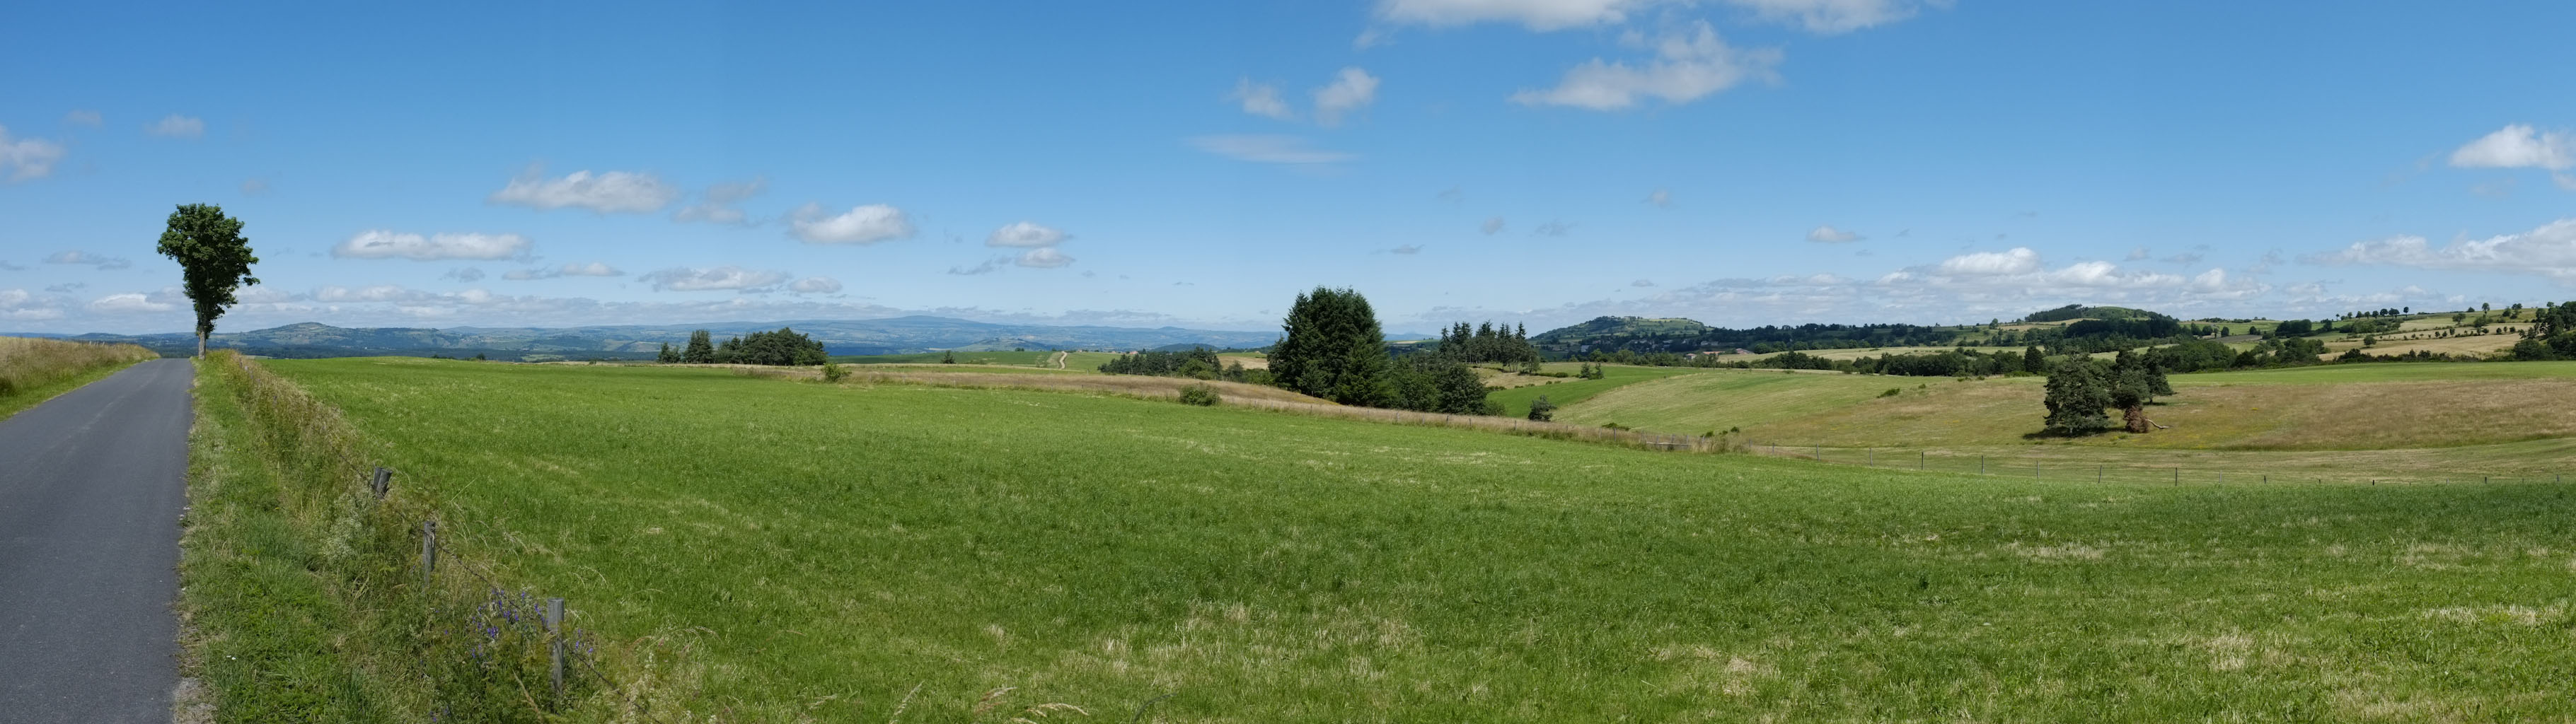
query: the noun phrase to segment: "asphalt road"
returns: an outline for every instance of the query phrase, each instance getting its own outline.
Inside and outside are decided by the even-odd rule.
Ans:
[[[174,602],[177,594],[178,520],[184,509],[191,370],[187,359],[150,360],[0,421],[0,722],[170,722],[171,693],[177,682]]]

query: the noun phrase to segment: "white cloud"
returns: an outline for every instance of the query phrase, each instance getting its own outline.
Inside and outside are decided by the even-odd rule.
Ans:
[[[789,285],[788,290],[800,294],[831,294],[841,292],[844,286],[835,279],[824,277],[808,277],[796,281]]]
[[[94,300],[87,305],[92,312],[112,314],[168,312],[176,309],[176,305],[150,300],[144,293],[122,293],[110,295]]]
[[[1549,31],[1575,27],[1624,22],[1628,12],[1651,4],[1651,0],[1380,0],[1376,9],[1377,16],[1388,23],[1450,26],[1486,22],[1513,22],[1535,31]]]
[[[2558,220],[2526,232],[2494,236],[2481,240],[2457,239],[2440,247],[2431,246],[2425,237],[2408,235],[2355,243],[2342,250],[2305,257],[2303,261],[2328,265],[2381,265],[2419,268],[2539,274],[2576,283],[2576,218]]]
[[[76,109],[66,113],[62,121],[67,124],[95,127],[102,125],[103,118],[99,111],[93,110]]]
[[[133,265],[130,261],[122,257],[106,256],[73,250],[66,250],[45,257],[42,261],[49,264],[90,265],[102,270],[115,270],[129,268]]]
[[[1846,243],[1862,240],[1866,237],[1851,231],[1838,229],[1828,224],[1817,227],[1806,234],[1806,241],[1820,243]]]
[[[1318,123],[1327,126],[1337,125],[1344,114],[1363,108],[1373,103],[1380,79],[1357,67],[1347,67],[1340,70],[1331,83],[1313,92],[1316,119]]]
[[[65,147],[58,143],[35,138],[23,138],[13,140],[5,127],[0,127],[0,169],[8,169],[8,179],[13,182],[44,177],[51,173],[55,164],[66,154]]]
[[[1013,263],[1020,267],[1041,268],[1058,268],[1074,263],[1074,259],[1051,247],[1042,247],[1030,250],[1020,255]]]
[[[1843,33],[1904,20],[1915,15],[1920,4],[1947,8],[1949,0],[1930,0],[1921,4],[1910,0],[1726,0],[1729,4],[1752,10],[1759,19],[1797,25],[1810,32],[1827,35]]]
[[[481,280],[486,276],[483,270],[473,267],[455,268],[441,275],[441,279],[469,283]]]
[[[1671,201],[1669,191],[1664,189],[1657,189],[1649,194],[1645,201],[1647,203],[1660,208],[1669,207]]]
[[[794,276],[788,272],[748,270],[737,266],[729,265],[705,269],[681,268],[666,269],[643,275],[638,279],[649,282],[656,291],[700,291],[723,290],[757,291],[767,289],[789,281]]]
[[[745,182],[717,184],[709,187],[703,194],[700,203],[684,207],[675,212],[672,218],[680,222],[703,221],[724,224],[747,224],[747,215],[737,206],[740,202],[765,192],[767,185],[765,176]]]
[[[384,230],[368,230],[357,234],[335,246],[330,252],[333,257],[364,259],[400,258],[418,261],[458,260],[500,260],[525,257],[533,245],[528,239],[517,234],[441,233],[426,236],[414,233],[400,233]]]
[[[1557,105],[1607,111],[1633,107],[1643,98],[1659,99],[1671,105],[1690,102],[1750,80],[1777,80],[1774,68],[1783,57],[1776,49],[1737,50],[1727,45],[1706,22],[1697,22],[1692,32],[1666,35],[1653,43],[1656,57],[1639,65],[1594,59],[1568,70],[1554,89],[1519,91],[1510,100],[1527,105]]]
[[[1480,231],[1486,235],[1493,235],[1503,231],[1506,225],[1503,217],[1495,216],[1487,219],[1479,225]]]
[[[38,296],[22,288],[0,289],[0,319],[24,321],[41,321],[61,318],[64,314],[56,299]]]
[[[145,128],[150,135],[173,138],[197,139],[203,137],[205,125],[201,118],[172,114]]]
[[[985,241],[985,245],[991,247],[1041,247],[1054,246],[1069,237],[1060,230],[1025,221],[1020,221],[1000,228],[991,233]]]
[[[808,243],[825,244],[869,244],[910,237],[916,232],[904,211],[890,205],[876,204],[858,206],[835,216],[819,204],[810,203],[794,212],[789,234]]]
[[[1641,278],[1631,282],[1629,286],[1639,288],[1647,288],[1655,286],[1654,282],[1648,279]]]
[[[1291,136],[1271,135],[1212,135],[1189,138],[1187,143],[1202,151],[1239,160],[1264,163],[1291,164],[1330,164],[1354,160],[1358,157],[1348,153],[1310,148],[1304,139]]]
[[[2148,259],[2152,257],[2151,251],[2147,247],[2141,246],[2137,246],[2130,250],[2124,258],[2125,261],[2136,261]]]
[[[1295,114],[1281,98],[1276,86],[1256,83],[1247,78],[1241,78],[1229,99],[1238,101],[1244,113],[1281,120],[1294,120]]]
[[[2564,171],[2576,166],[2576,137],[2564,131],[2540,132],[2530,125],[2512,124],[2454,150],[2449,159],[2450,166],[2468,168],[2542,168],[2554,171]]]
[[[1980,252],[1951,257],[1940,263],[1937,268],[1941,273],[1965,276],[1985,276],[2027,274],[2037,270],[2040,264],[2037,252],[2026,247],[2017,247],[2003,252]]]
[[[569,263],[559,267],[516,270],[505,273],[503,278],[507,280],[530,280],[547,279],[570,276],[611,277],[622,276],[626,273],[601,262],[592,262],[587,264]]]
[[[532,166],[501,189],[486,197],[489,203],[523,206],[543,210],[571,207],[588,209],[598,213],[649,213],[665,208],[680,196],[680,191],[649,173],[614,171],[595,173],[585,170],[550,179],[544,177],[540,166]]]

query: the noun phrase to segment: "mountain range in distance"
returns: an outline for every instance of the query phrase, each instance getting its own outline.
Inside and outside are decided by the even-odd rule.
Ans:
[[[473,327],[433,328],[344,328],[309,322],[243,332],[218,332],[209,338],[209,348],[230,348],[252,355],[293,358],[357,356],[473,356],[530,361],[562,359],[650,359],[664,343],[682,347],[694,330],[707,329],[717,342],[747,333],[788,327],[822,342],[831,354],[859,355],[1023,349],[1107,350],[1125,351],[1202,345],[1221,349],[1259,347],[1275,343],[1281,332],[1018,324],[1005,324],[921,315],[882,319],[525,328]],[[194,353],[196,341],[189,333],[123,335],[95,334],[73,335],[22,334],[81,341],[134,343],[171,356]]]

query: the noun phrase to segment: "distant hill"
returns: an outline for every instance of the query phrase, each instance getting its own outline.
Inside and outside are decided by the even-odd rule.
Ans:
[[[2044,344],[2063,339],[2110,343],[2125,339],[2146,340],[2169,338],[2191,332],[2171,317],[2154,312],[2115,306],[2072,305],[2030,314],[2014,327],[2000,324],[1920,325],[1899,323],[1774,325],[1742,329],[1712,327],[1690,319],[1607,316],[1531,335],[1531,343],[1553,358],[1622,352],[1641,354],[1750,351],[1756,353],[1802,350],[1902,347],[2005,346]]]
[[[2026,315],[2021,321],[2035,323],[2068,321],[2080,319],[2093,319],[2111,321],[2165,317],[2164,315],[2148,311],[2116,306],[2091,306],[2070,304],[2065,306]]]
[[[707,329],[718,339],[787,326],[823,342],[830,353],[841,355],[900,354],[952,350],[1063,349],[1133,350],[1178,345],[1205,345],[1217,348],[1257,347],[1275,342],[1278,332],[1201,330],[1174,327],[1144,328],[1002,324],[929,316],[869,320],[805,320],[657,325],[621,325],[556,328],[343,328],[308,322],[252,331],[217,333],[209,346],[237,349],[249,354],[278,357],[388,356],[392,355],[470,357],[479,353],[495,359],[634,359],[651,357],[663,342],[682,346],[693,330]],[[176,333],[149,335],[80,334],[67,339],[136,343],[171,356],[193,352],[195,341],[189,334]]]

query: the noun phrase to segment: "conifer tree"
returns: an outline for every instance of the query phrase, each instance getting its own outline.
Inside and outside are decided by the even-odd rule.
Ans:
[[[1284,334],[1271,356],[1271,368],[1279,384],[1287,389],[1345,404],[1384,407],[1396,397],[1382,330],[1366,298],[1354,290],[1320,287],[1297,296],[1282,327]]]
[[[716,361],[716,355],[709,331],[703,329],[693,331],[681,356],[683,362],[693,364],[708,364]]]

